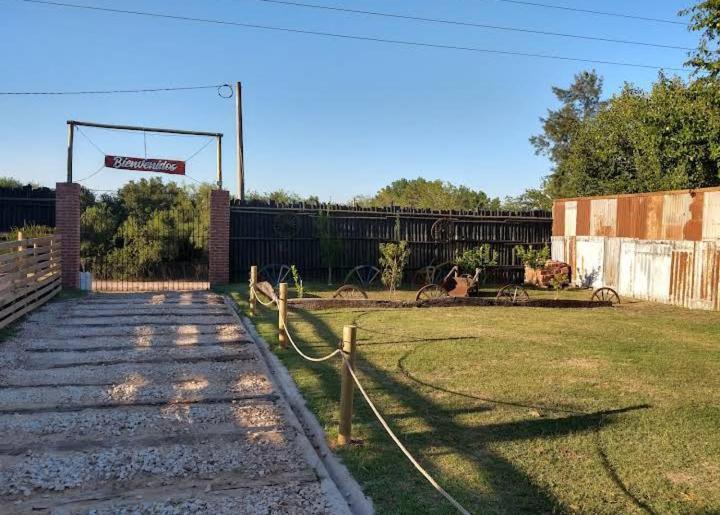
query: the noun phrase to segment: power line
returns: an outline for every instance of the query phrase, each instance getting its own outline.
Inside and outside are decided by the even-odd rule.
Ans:
[[[689,71],[685,68],[667,67],[618,61],[590,59],[553,55],[521,52],[455,45],[427,43],[407,40],[390,39],[375,37],[316,31],[283,27],[244,23],[224,20],[201,18],[131,10],[125,10],[42,0],[18,0],[22,2],[86,10],[166,19],[222,25],[290,33],[352,40],[409,46],[461,51],[490,54],[526,57],[575,62],[621,66],[638,68],[684,72]]]
[[[520,0],[495,0],[501,2],[520,5],[543,8],[553,9],[579,13],[597,15],[614,17],[661,23],[681,25],[687,25],[685,22],[674,20],[650,17],[613,12],[601,11],[579,8],[535,2]]]
[[[689,47],[611,38],[538,30],[515,27],[484,24],[447,19],[424,17],[385,12],[354,9],[340,6],[333,6],[307,3],[284,0],[257,0],[262,2],[296,7],[316,9],[336,12],[374,16],[433,23],[505,31],[543,35],[614,43],[690,51],[695,49]]]
[[[217,84],[215,85],[185,86],[176,87],[154,88],[116,90],[95,90],[73,91],[26,91],[0,92],[0,95],[15,95],[19,96],[24,95],[96,95],[119,94],[148,93],[195,90],[210,89],[218,89],[218,91],[226,87],[231,87],[227,84]]]

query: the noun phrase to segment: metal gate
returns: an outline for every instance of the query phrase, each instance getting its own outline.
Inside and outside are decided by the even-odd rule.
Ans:
[[[183,290],[201,290],[209,288],[208,275],[209,262],[208,249],[209,213],[200,206],[186,205],[144,213],[135,213],[119,220],[106,213],[107,207],[84,209],[81,220],[81,286],[94,291],[117,292]]]

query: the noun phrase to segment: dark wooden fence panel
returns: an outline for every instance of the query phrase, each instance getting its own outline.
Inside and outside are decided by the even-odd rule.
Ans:
[[[552,216],[547,212],[514,213],[501,211],[441,212],[393,208],[378,209],[343,206],[276,205],[272,204],[235,202],[231,207],[231,239],[230,244],[231,276],[233,281],[246,281],[250,265],[281,264],[296,265],[305,279],[324,279],[328,275],[321,254],[317,225],[321,210],[329,213],[337,238],[342,241],[342,252],[334,273],[334,282],[341,282],[346,272],[356,266],[368,264],[377,266],[379,254],[379,243],[397,240],[398,227],[400,239],[408,240],[411,250],[409,272],[430,264],[437,264],[453,260],[457,254],[487,242],[498,254],[498,267],[491,271],[490,279],[499,283],[522,280],[522,267],[513,254],[513,246],[520,244],[550,244]]]
[[[23,188],[0,188],[0,232],[6,232],[15,227],[20,227],[27,224],[44,225],[54,227],[55,223],[55,191],[47,188],[37,188],[25,187]]]

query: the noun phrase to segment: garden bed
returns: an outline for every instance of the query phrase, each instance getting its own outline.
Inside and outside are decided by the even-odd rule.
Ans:
[[[446,297],[442,298],[417,301],[397,301],[378,299],[313,298],[293,299],[288,300],[289,309],[301,309],[313,311],[327,309],[362,308],[415,308],[479,306],[550,308],[561,308],[565,309],[580,308],[586,309],[591,308],[612,307],[611,302],[570,299],[551,299],[545,298],[531,299],[525,303],[513,304],[499,302],[493,297]]]

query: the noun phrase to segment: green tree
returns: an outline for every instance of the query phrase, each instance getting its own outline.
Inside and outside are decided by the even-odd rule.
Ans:
[[[500,200],[496,198],[492,199],[483,192],[478,190],[474,190],[466,186],[457,186],[451,183],[440,180],[429,180],[422,178],[415,179],[399,179],[382,188],[373,197],[357,197],[353,200],[359,205],[381,207],[394,205],[395,206],[425,209],[460,210],[487,209],[500,209]]]
[[[720,184],[720,83],[714,80],[695,81],[688,84],[678,78],[668,78],[662,75],[648,93],[628,84],[595,118],[584,123],[578,132],[562,166],[562,182],[556,182],[556,190],[565,196],[631,193],[669,189],[698,188]]]
[[[519,195],[515,197],[510,196],[506,196],[502,204],[502,209],[510,211],[552,210],[552,198],[542,189],[529,188]]]
[[[579,73],[575,75],[573,83],[566,89],[558,87],[551,88],[561,105],[558,109],[550,110],[545,118],[541,118],[543,133],[530,137],[530,142],[534,146],[536,154],[546,156],[553,164],[552,172],[546,183],[546,191],[551,197],[565,196],[565,187],[566,176],[573,171],[568,170],[566,164],[577,134],[585,123],[596,116],[605,103],[601,100],[603,79],[593,70]]]
[[[314,196],[303,197],[299,194],[282,189],[278,189],[270,192],[261,193],[256,191],[247,192],[246,199],[250,201],[257,201],[266,202],[270,201],[282,204],[292,204],[304,202],[310,204],[319,205],[320,201],[318,196]]]
[[[696,74],[704,74],[713,79],[720,77],[720,0],[705,0],[687,9],[680,11],[680,15],[691,15],[689,30],[701,33],[699,44],[696,49],[690,52],[689,59],[685,64],[694,68]]]
[[[0,177],[0,188],[6,188],[10,189],[17,188],[21,188],[25,185],[23,183],[11,177]]]

